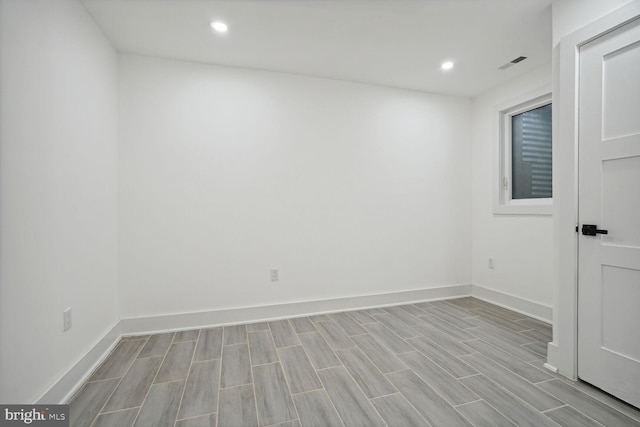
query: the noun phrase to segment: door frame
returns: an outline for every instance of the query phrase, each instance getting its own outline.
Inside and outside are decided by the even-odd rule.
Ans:
[[[618,28],[640,17],[640,0],[634,0],[579,30],[563,38],[553,52],[552,70],[553,74],[553,193],[554,201],[553,216],[555,273],[556,281],[553,309],[553,342],[548,344],[547,368],[573,379],[577,379],[578,351],[578,234],[575,228],[578,224],[578,152],[579,58],[581,46]]]

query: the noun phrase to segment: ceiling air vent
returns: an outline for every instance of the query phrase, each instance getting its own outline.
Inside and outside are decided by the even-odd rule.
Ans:
[[[528,58],[524,56],[520,56],[516,58],[498,68],[500,70],[504,70],[509,68],[516,64],[518,64]]]

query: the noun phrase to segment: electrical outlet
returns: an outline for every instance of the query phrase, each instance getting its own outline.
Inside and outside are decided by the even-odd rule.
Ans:
[[[279,270],[276,268],[272,268],[270,271],[270,277],[272,282],[279,281]]]
[[[71,308],[67,308],[67,309],[63,311],[63,328],[64,332],[68,331],[72,326],[72,310]]]
[[[489,258],[488,261],[488,268],[490,269],[494,269],[495,267],[494,259],[493,258]]]

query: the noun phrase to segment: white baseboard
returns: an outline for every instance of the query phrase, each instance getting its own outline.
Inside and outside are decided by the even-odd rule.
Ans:
[[[136,318],[121,319],[121,330],[123,335],[131,335],[184,330],[207,327],[236,324],[251,323],[319,314],[392,305],[422,301],[455,298],[471,295],[471,285],[453,285],[434,288],[421,289],[380,294],[375,294],[328,299],[249,307],[215,310],[203,312],[174,314]]]
[[[74,364],[72,368],[55,381],[51,387],[36,400],[36,404],[62,404],[68,402],[73,395],[88,378],[93,372],[107,357],[115,347],[121,337],[120,322],[118,322],[89,350]]]
[[[447,299],[469,296],[471,292],[471,285],[453,285],[433,288],[388,293],[346,297],[324,300],[308,301],[264,306],[239,308],[138,318],[122,319],[108,332],[65,373],[57,380],[38,398],[33,400],[39,404],[63,404],[68,402],[94,371],[108,356],[124,335],[138,335],[166,331],[172,331],[280,319],[366,308],[380,307],[421,301]]]
[[[556,369],[556,373],[572,380],[578,380],[575,361],[577,355],[562,351],[555,341],[547,344],[547,364]]]
[[[471,296],[527,315],[546,322],[551,322],[551,307],[518,297],[475,285],[453,285],[440,287],[388,293],[345,297],[322,300],[307,301],[261,306],[226,309],[192,313],[185,313],[122,319],[108,332],[65,374],[58,379],[37,401],[37,403],[66,403],[77,391],[91,374],[106,358],[123,335],[134,335],[236,324],[249,323],[352,310],[379,307],[424,301],[430,301]]]
[[[472,285],[471,296],[485,301],[526,315],[546,323],[552,323],[552,307],[533,301],[491,289],[476,285]]]

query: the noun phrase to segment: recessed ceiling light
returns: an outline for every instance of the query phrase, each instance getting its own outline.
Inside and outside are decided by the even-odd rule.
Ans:
[[[448,70],[452,69],[454,65],[453,62],[449,61],[445,61],[447,62],[442,63],[441,68],[444,70]]]
[[[216,31],[222,33],[227,32],[228,28],[228,26],[224,23],[219,21],[215,21],[211,23],[211,27]]]

